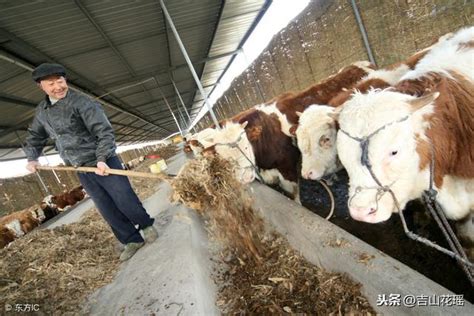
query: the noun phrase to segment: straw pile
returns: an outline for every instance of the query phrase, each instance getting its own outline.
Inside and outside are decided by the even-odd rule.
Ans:
[[[375,315],[375,311],[371,307],[366,298],[362,297],[360,290],[360,285],[351,280],[345,275],[325,271],[309,263],[294,251],[281,236],[275,234],[264,241],[265,252],[262,264],[252,266],[244,265],[235,258],[227,260],[227,267],[224,272],[217,273],[215,277],[222,286],[218,295],[217,304],[224,314],[243,314],[270,315],[290,313],[299,313],[313,315]]]
[[[86,296],[101,287],[111,282],[119,265],[117,253],[115,249],[115,239],[107,225],[96,211],[90,211],[81,222],[58,227],[52,230],[36,230],[22,238],[16,240],[8,247],[0,250],[0,306],[20,304],[39,304],[40,314],[54,315],[75,314],[80,313],[80,306]]]
[[[163,146],[149,153],[149,155],[152,154],[156,154],[160,156],[162,158],[166,160],[177,154],[180,150],[176,144],[168,144],[170,145]]]
[[[190,160],[180,171],[172,183],[174,191],[172,200],[181,202],[205,216],[210,226],[210,231],[218,240],[222,241],[231,248],[236,250],[237,255],[242,260],[260,261],[263,252],[261,241],[263,234],[263,224],[251,207],[251,202],[248,194],[234,176],[234,166],[228,161],[214,156],[205,158]]]
[[[226,248],[221,254],[219,263],[221,268],[215,275],[216,280],[220,287],[217,304],[224,314],[268,314],[303,313],[319,315],[352,313],[375,314],[367,301],[360,293],[360,286],[341,274],[329,273],[314,266],[297,254],[289,246],[278,234],[265,234],[262,220],[252,209],[248,193],[234,177],[234,168],[232,164],[217,157],[208,157],[190,161],[184,166],[172,183],[174,191],[173,199],[181,202],[199,212],[210,224],[209,230],[218,240],[223,241]]]

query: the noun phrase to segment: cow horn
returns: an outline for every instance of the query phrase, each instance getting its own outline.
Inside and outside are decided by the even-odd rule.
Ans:
[[[438,92],[434,92],[418,98],[413,99],[408,102],[411,106],[413,112],[418,110],[422,108],[427,105],[431,104],[433,102],[439,97],[440,93]]]
[[[338,121],[340,113],[342,109],[342,108],[338,107],[340,108],[336,108],[332,110],[333,111],[327,113],[328,116],[335,121]]]

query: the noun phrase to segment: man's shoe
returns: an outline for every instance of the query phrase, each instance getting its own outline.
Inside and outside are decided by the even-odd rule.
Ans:
[[[143,232],[144,238],[147,243],[151,243],[155,241],[158,237],[158,233],[154,226],[152,225],[148,227],[144,229],[143,228]]]
[[[119,260],[123,262],[131,258],[137,251],[137,250],[141,248],[144,244],[143,242],[137,242],[139,243],[133,242],[125,245],[124,249],[121,254]]]

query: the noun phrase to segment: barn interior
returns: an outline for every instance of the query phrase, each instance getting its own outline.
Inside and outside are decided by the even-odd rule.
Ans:
[[[274,5],[282,2],[275,0],[232,0],[40,1],[21,0],[0,2],[0,163],[20,161],[26,157],[22,148],[37,105],[45,96],[30,76],[34,68],[43,62],[58,63],[66,68],[69,87],[99,101],[113,127],[118,145],[137,147],[119,154],[124,163],[134,164],[135,170],[149,172],[149,166],[164,158],[168,166],[167,173],[175,176],[191,156],[182,152],[182,136],[199,131],[288,91],[300,91],[356,61],[369,60],[381,68],[400,61],[430,44],[438,37],[474,23],[474,4],[462,0],[446,1],[425,0],[384,2],[311,0],[303,10],[271,38],[267,47],[253,60],[247,60],[248,66],[212,104],[208,98],[219,86],[226,72],[237,58],[246,59],[245,44]],[[330,221],[325,220],[330,201],[324,188],[315,181],[300,179],[301,206],[278,191],[255,181],[249,187],[255,206],[266,225],[282,234],[294,250],[314,265],[332,271],[344,273],[360,284],[360,290],[376,313],[399,314],[472,314],[474,298],[472,286],[455,260],[408,238],[404,233],[399,218],[393,218],[380,226],[353,221],[347,214],[347,174],[342,172],[333,186],[336,214]],[[135,179],[133,184],[140,188],[145,208],[154,218],[160,236],[156,244],[148,245],[127,263],[108,262],[103,254],[100,263],[114,273],[86,289],[81,299],[70,309],[41,293],[40,279],[34,280],[36,294],[21,296],[20,276],[1,276],[0,292],[19,291],[19,296],[3,296],[0,305],[16,308],[19,303],[36,304],[44,312],[66,312],[93,314],[220,314],[224,303],[230,303],[219,295],[220,288],[215,279],[219,245],[209,234],[206,223],[200,215],[184,205],[170,203],[171,187],[166,181]],[[75,171],[40,171],[35,174],[0,180],[0,217],[31,207],[50,194],[59,195],[80,185]],[[391,306],[380,304],[380,295],[463,296],[463,306]],[[85,199],[38,227],[38,231],[57,229],[79,222],[94,205],[91,199]],[[446,245],[435,223],[431,222],[420,228],[437,243]],[[51,139],[44,149],[45,160],[58,153]],[[407,214],[418,214],[424,207],[416,201],[408,205]],[[301,310],[278,303],[274,313],[289,313]],[[118,247],[112,237],[104,240],[112,254]],[[56,288],[63,292],[65,301],[69,288],[64,284]],[[27,235],[17,239],[21,243],[35,239]],[[10,256],[0,259],[2,270]],[[279,278],[269,282],[279,285]],[[4,252],[15,246],[15,240]]]

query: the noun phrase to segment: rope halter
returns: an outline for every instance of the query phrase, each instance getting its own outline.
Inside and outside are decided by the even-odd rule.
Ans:
[[[245,133],[245,128],[238,136],[236,140],[232,142],[222,143],[217,143],[213,145],[218,146],[227,146],[231,148],[237,148],[240,152],[250,164],[249,166],[241,167],[240,168],[245,170],[246,169],[252,169],[255,171],[256,175],[259,179],[259,180],[263,182],[263,178],[261,176],[257,167],[245,153],[240,147],[239,145],[238,145],[242,138]]]
[[[452,251],[442,247],[425,238],[418,235],[409,230],[401,208],[399,202],[391,188],[395,181],[389,185],[382,185],[374,173],[370,162],[368,150],[370,143],[370,139],[379,132],[394,124],[406,121],[412,115],[410,114],[398,120],[386,124],[376,130],[363,138],[353,136],[341,128],[340,131],[347,136],[355,141],[359,142],[361,149],[361,164],[367,168],[375,182],[377,183],[377,187],[356,187],[354,195],[350,197],[349,204],[354,197],[364,189],[378,189],[376,197],[377,207],[378,210],[378,202],[385,191],[390,193],[398,210],[404,230],[407,236],[414,240],[425,244],[456,259],[461,266],[471,283],[474,284],[474,265],[469,261],[458,240],[445,217],[445,213],[442,207],[436,199],[437,192],[434,188],[434,161],[435,161],[433,145],[430,142],[432,152],[430,166],[430,174],[429,189],[423,193],[423,199],[427,207],[443,233]]]

